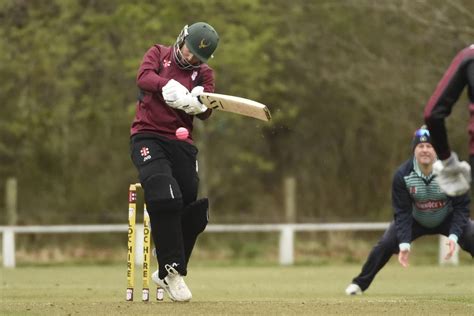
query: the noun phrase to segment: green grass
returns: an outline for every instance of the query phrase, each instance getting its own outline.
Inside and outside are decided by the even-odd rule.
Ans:
[[[361,314],[434,315],[446,314],[461,315],[472,315],[474,311],[474,269],[472,265],[462,265],[458,267],[421,266],[414,265],[405,270],[392,262],[381,271],[369,290],[361,296],[347,298],[343,291],[354,275],[360,271],[360,265],[279,267],[275,266],[212,266],[196,265],[192,267],[186,281],[193,293],[193,300],[189,303],[172,303],[168,300],[161,302],[125,302],[125,265],[47,266],[25,266],[14,269],[0,269],[0,315],[171,315],[294,315]],[[141,279],[137,278],[136,300],[140,298]]]

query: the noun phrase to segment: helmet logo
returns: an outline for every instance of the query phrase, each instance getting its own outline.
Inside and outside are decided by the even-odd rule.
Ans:
[[[199,47],[200,49],[208,47],[210,44],[205,42],[205,39],[202,39],[199,45]]]

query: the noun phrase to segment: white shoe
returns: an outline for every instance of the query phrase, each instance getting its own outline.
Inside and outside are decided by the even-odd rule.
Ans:
[[[168,275],[163,279],[159,278],[158,270],[152,274],[152,279],[157,285],[161,287],[167,292],[170,299],[174,301],[182,302],[191,301],[192,295],[189,289],[185,283],[183,278],[173,267],[169,265],[165,265],[166,270],[168,271]]]
[[[171,297],[169,293],[168,284],[166,284],[164,280],[160,279],[160,278],[158,275],[158,270],[157,270],[151,274],[151,278],[156,285],[160,288],[164,289],[170,298],[174,301],[174,298]]]
[[[352,283],[345,289],[345,293],[348,295],[361,295],[362,293],[362,291],[358,284]]]

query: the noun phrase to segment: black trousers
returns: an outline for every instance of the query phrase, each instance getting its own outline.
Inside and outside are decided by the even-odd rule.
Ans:
[[[184,141],[170,140],[162,136],[151,134],[136,134],[131,139],[130,147],[132,160],[138,171],[139,179],[143,187],[149,215],[153,240],[157,251],[157,257],[159,265],[159,275],[161,279],[168,275],[164,265],[170,264],[182,275],[187,275],[187,263],[190,259],[185,257],[191,254],[192,250],[186,248],[193,247],[197,236],[183,228],[183,208],[195,201],[197,197],[199,180],[198,174],[197,159],[198,150],[195,146]]]
[[[389,260],[393,254],[399,254],[399,242],[396,235],[395,223],[393,221],[382,237],[370,253],[367,260],[363,266],[360,274],[351,281],[358,285],[364,291],[369,287],[376,275],[385,265]],[[442,224],[434,228],[425,228],[413,220],[412,231],[412,241],[422,236],[427,235],[441,234],[447,236],[449,235],[449,229],[452,216],[448,216]],[[462,234],[458,241],[458,243],[462,249],[468,252],[474,259],[474,223],[471,219],[464,229]]]

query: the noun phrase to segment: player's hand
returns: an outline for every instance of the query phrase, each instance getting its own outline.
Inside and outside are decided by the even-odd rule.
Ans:
[[[194,115],[200,114],[204,112],[208,109],[205,105],[200,102],[197,97],[190,96],[189,98],[185,100],[183,105],[179,108],[181,109],[187,113],[187,114]]]
[[[178,106],[177,101],[189,95],[189,90],[180,83],[173,79],[172,79],[168,81],[168,82],[162,89],[162,94],[165,101],[169,106],[175,108]]]
[[[449,260],[453,255],[456,249],[456,242],[454,240],[450,239],[447,240],[449,241],[445,244],[449,247],[449,250],[444,259],[447,260]]]
[[[196,86],[192,89],[191,94],[193,97],[197,97],[203,93],[204,91],[204,87],[202,86]]]
[[[405,268],[407,268],[409,266],[408,259],[409,259],[409,255],[410,251],[408,250],[402,250],[404,251],[400,251],[398,255],[398,260],[401,265]]]
[[[450,157],[443,161],[436,161],[433,165],[433,173],[437,176],[436,179],[441,190],[450,196],[457,196],[461,195],[465,193],[469,190],[470,186],[471,178],[471,168],[469,164],[464,161],[460,162],[456,153],[452,152]]]
[[[203,92],[204,88],[200,86],[196,86],[191,93],[182,85],[178,82],[172,79],[162,88],[163,93],[163,97],[166,103],[171,107],[180,110],[182,110],[188,114],[193,115],[199,114],[205,112],[208,108],[198,100],[197,96]]]
[[[198,96],[205,90],[202,86],[196,86],[191,92],[191,93],[186,96],[182,99],[176,100],[177,106],[176,108],[184,111],[188,114],[192,115],[196,115],[205,112],[208,108],[198,100]]]
[[[182,109],[187,113],[193,115],[199,114],[204,112],[208,109],[205,105],[200,102],[198,96],[202,94],[204,91],[204,87],[200,86],[197,86],[192,89],[191,94],[193,98],[191,101],[189,106]]]

